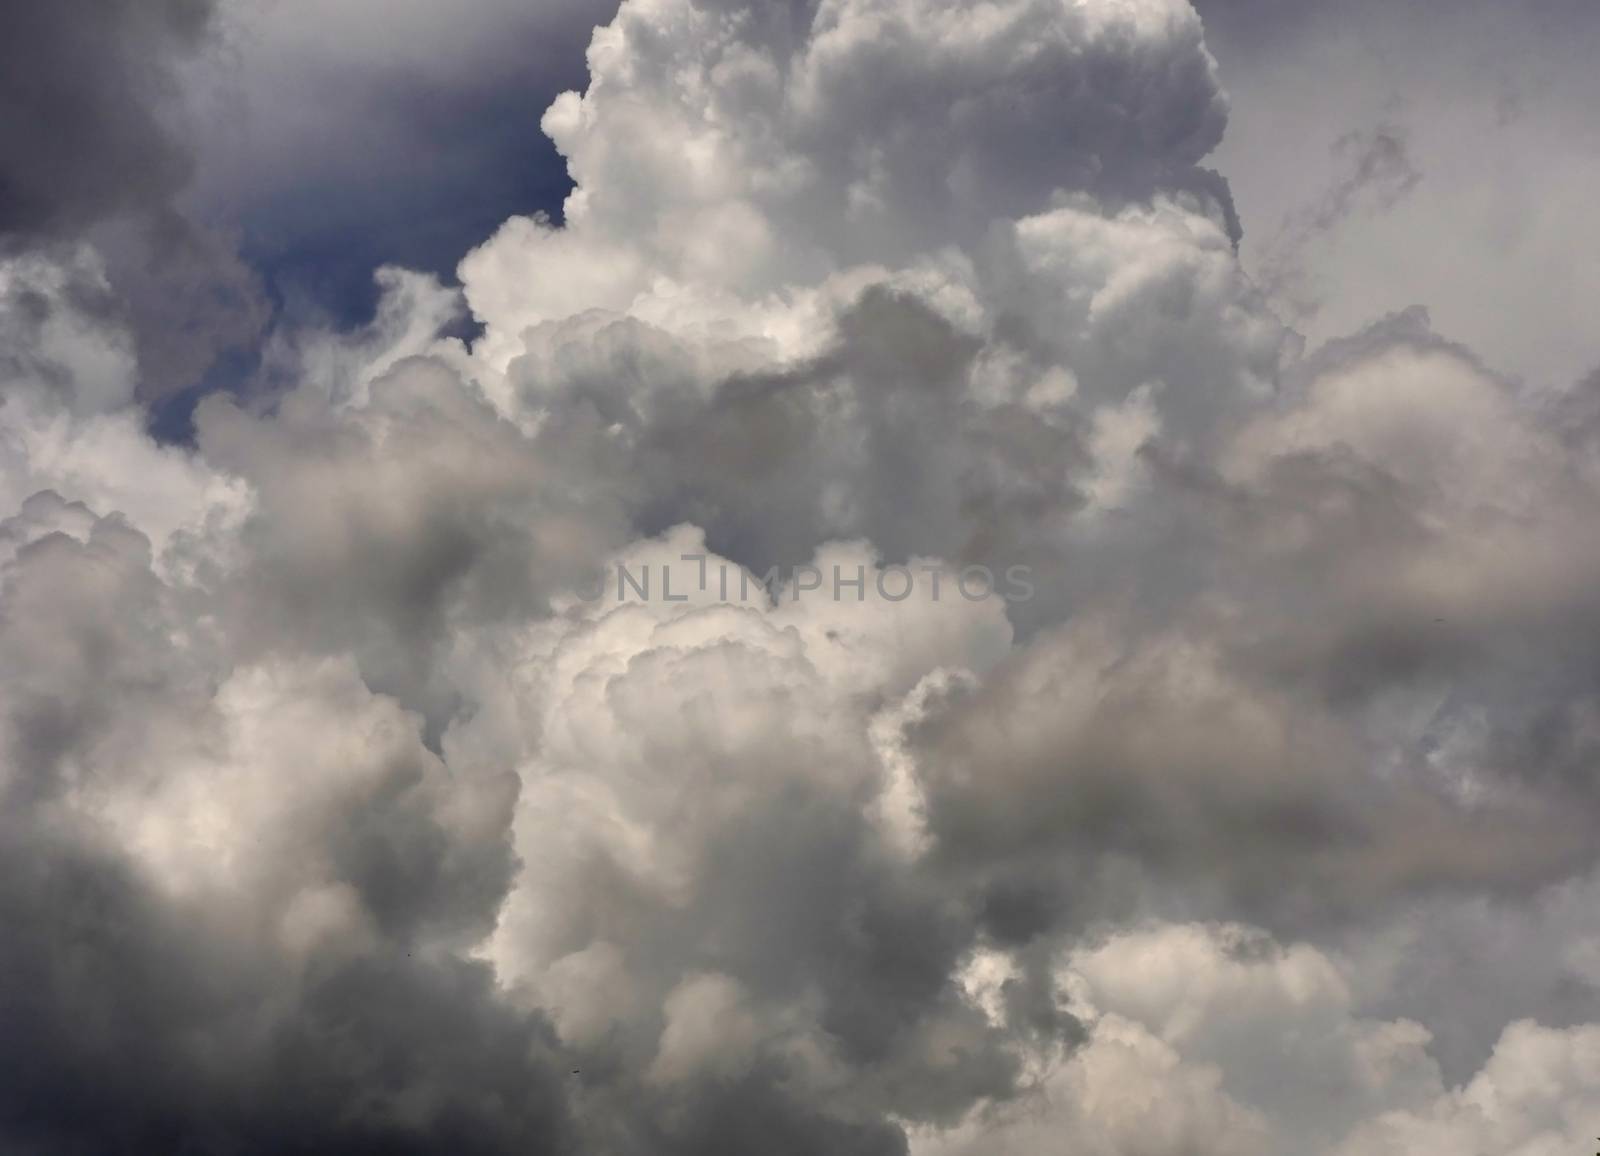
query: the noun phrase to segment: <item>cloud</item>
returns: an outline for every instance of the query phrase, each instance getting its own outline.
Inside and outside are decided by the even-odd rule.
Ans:
[[[140,366],[139,393],[146,398],[161,398],[194,384],[222,353],[253,342],[268,312],[256,280],[217,232],[185,214],[179,200],[195,168],[190,146],[179,129],[178,69],[206,42],[215,6],[208,0],[159,0],[150,4],[57,4],[13,9],[0,24],[0,101],[8,110],[0,122],[0,243],[7,251],[75,243],[92,234],[103,259],[103,309],[118,312],[128,323]]]
[[[1076,1051],[1035,1056],[1036,1074],[1028,1093],[1010,1105],[982,1107],[958,1130],[920,1136],[911,1150],[921,1156],[983,1151],[1019,1156],[1060,1150],[1063,1143],[1089,1153],[1339,1153],[1441,1151],[1530,1152],[1582,1144],[1596,1115],[1587,1107],[1597,1080],[1594,1028],[1555,1030],[1522,1020],[1508,1025],[1483,1068],[1462,1086],[1447,1089],[1426,1051],[1430,1034],[1415,1022],[1377,1020],[1356,1015],[1344,975],[1335,959],[1303,944],[1283,945],[1241,925],[1168,924],[1127,931],[1067,954],[1056,973],[1057,995],[1090,1024],[1088,1040]]]
[[[486,930],[512,857],[501,834],[511,791],[503,777],[468,789],[422,744],[414,718],[368,690],[349,662],[285,660],[235,666],[220,683],[213,638],[183,607],[184,593],[150,571],[150,542],[124,522],[36,498],[4,580],[5,818],[0,847],[6,866],[6,982],[0,994],[9,1042],[31,1058],[2,1101],[7,1141],[45,1151],[183,1142],[261,1152],[301,1146],[427,1150],[447,1141],[471,1151],[501,1151],[531,1134],[560,1151],[564,1114],[549,1034],[536,1019],[496,1007],[486,969],[454,958],[449,948]]]
[[[186,150],[165,119],[173,55],[193,49],[204,33],[213,6],[206,0],[159,0],[151,5],[116,4],[105,10],[76,3],[12,8],[5,17],[3,81],[8,113],[0,145],[0,234],[24,237],[73,229],[119,212],[165,206],[181,186],[189,169]]]
[[[1411,309],[1308,352],[1241,265],[1228,189],[1202,168],[1227,111],[1196,13],[1178,0],[970,5],[901,0],[745,5],[629,0],[590,43],[588,89],[558,97],[543,120],[576,182],[562,222],[516,217],[461,261],[459,291],[424,272],[383,269],[377,316],[358,332],[282,331],[266,350],[260,395],[203,399],[190,446],[159,446],[143,432],[151,370],[130,315],[111,306],[113,257],[75,245],[29,249],[0,267],[0,790],[1,1040],[34,1061],[0,1093],[0,1138],[26,1150],[722,1152],[871,1153],[1351,1153],[1452,1143],[1492,1114],[1496,1151],[1587,1134],[1597,999],[1591,927],[1568,923],[1593,881],[1597,474],[1589,398],[1533,396]]]
[[[1572,309],[1593,295],[1596,235],[1584,192],[1595,180],[1592,148],[1573,143],[1587,138],[1586,111],[1598,97],[1592,73],[1575,64],[1600,47],[1600,28],[1591,9],[1573,0],[1536,0],[1515,10],[1482,1],[1398,6],[1363,0],[1201,0],[1196,5],[1231,95],[1234,115],[1212,162],[1227,175],[1248,228],[1241,249],[1246,268],[1270,281],[1282,270],[1280,223],[1290,226],[1352,175],[1355,155],[1329,151],[1329,144],[1349,134],[1367,140],[1386,123],[1403,129],[1406,160],[1425,182],[1378,212],[1373,185],[1328,236],[1287,263],[1304,267],[1284,289],[1319,308],[1295,321],[1314,342],[1330,340],[1418,302],[1428,306],[1440,331],[1467,341],[1491,363],[1541,389],[1564,390],[1594,367],[1597,352]],[[1388,178],[1393,189],[1404,188],[1402,166]]]
[[[1346,1151],[1380,1153],[1452,1148],[1468,1152],[1529,1154],[1553,1147],[1586,1145],[1598,1117],[1590,1107],[1599,1073],[1597,1058],[1600,1036],[1592,1026],[1558,1032],[1523,1020],[1508,1026],[1487,1066],[1468,1085],[1415,1112],[1394,1112],[1383,1116],[1349,1141]]]
[[[569,187],[558,156],[539,130],[539,114],[559,91],[583,81],[583,48],[594,25],[614,15],[617,0],[563,0],[530,5],[512,0],[477,0],[466,14],[432,0],[348,0],[334,8],[305,0],[280,0],[268,5],[226,0],[217,5],[209,50],[185,62],[180,79],[196,170],[187,196],[201,215],[225,222],[237,233],[240,250],[271,287],[295,327],[327,318],[346,328],[364,323],[379,295],[372,282],[373,267],[391,263],[445,277],[466,249],[489,235],[508,213],[557,206]]]
[[[1410,156],[1403,127],[1388,121],[1365,131],[1346,132],[1334,142],[1331,151],[1343,171],[1317,197],[1281,220],[1262,257],[1262,279],[1275,298],[1291,307],[1297,320],[1309,318],[1321,306],[1310,269],[1312,259],[1309,251],[1337,231],[1355,212],[1383,213],[1411,194],[1424,177]]]

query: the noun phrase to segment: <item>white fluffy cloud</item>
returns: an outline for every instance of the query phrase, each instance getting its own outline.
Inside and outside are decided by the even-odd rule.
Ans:
[[[1477,1153],[1569,1151],[1585,1144],[1597,1118],[1593,1101],[1600,1079],[1594,1026],[1554,1029],[1523,1020],[1508,1024],[1480,1071],[1462,1086],[1446,1089],[1428,1050],[1430,1032],[1415,1022],[1378,1020],[1357,1015],[1342,968],[1332,957],[1304,944],[1283,947],[1259,931],[1235,925],[1166,925],[1131,930],[1066,954],[1056,974],[1058,997],[1086,1022],[1087,1039],[1075,1049],[1032,1056],[1033,1077],[1024,1095],[1002,1105],[984,1104],[959,1128],[917,1136],[917,1156],[986,1152],[1023,1156],[1063,1149],[1108,1154],[1244,1153],[1331,1154],[1467,1151]]]
[[[0,904],[5,1035],[42,1056],[22,1093],[0,1095],[0,1135],[41,1153],[129,1143],[210,1151],[720,1152],[1326,1156],[1453,1149],[1544,1156],[1592,1130],[1599,1003],[1591,933],[1542,921],[1523,949],[1495,937],[1518,904],[1590,886],[1595,816],[1596,428],[1582,394],[1536,402],[1410,312],[1308,354],[1239,265],[1227,185],[1201,167],[1227,108],[1195,14],[1180,0],[832,0],[738,4],[629,0],[590,45],[588,90],[560,97],[543,121],[577,181],[564,223],[514,219],[461,263],[462,293],[395,269],[367,333],[296,333],[270,351],[279,393],[201,402],[190,448],[150,440],[125,332],[94,308],[95,264],[9,260],[0,276],[7,349],[0,417]],[[465,304],[484,329],[472,342],[440,336]],[[1487,945],[1472,965],[1440,959],[1457,941]]]
[[[1485,1068],[1467,1085],[1413,1111],[1394,1110],[1363,1126],[1341,1150],[1346,1153],[1394,1153],[1437,1150],[1534,1156],[1587,1147],[1600,1121],[1600,1111],[1594,1106],[1600,1079],[1600,1032],[1593,1024],[1556,1031],[1525,1020],[1508,1025]]]

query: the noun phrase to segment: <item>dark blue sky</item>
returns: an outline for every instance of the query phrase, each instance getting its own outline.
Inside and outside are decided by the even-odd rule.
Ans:
[[[332,13],[293,0],[270,8],[221,6],[205,53],[183,74],[194,175],[185,196],[186,210],[232,233],[277,306],[343,327],[366,321],[374,305],[373,269],[393,263],[451,278],[458,260],[512,214],[543,211],[557,217],[569,184],[562,161],[540,129],[540,117],[558,92],[586,85],[585,49],[595,24],[610,18],[610,0],[556,0],[532,6],[517,0],[480,0],[461,9],[413,0],[378,5],[358,0]]]
[[[189,158],[189,181],[171,200],[178,213],[234,249],[257,282],[264,325],[257,340],[224,352],[198,382],[154,396],[152,426],[162,437],[184,439],[194,402],[213,389],[251,390],[261,343],[280,325],[357,328],[371,319],[376,301],[374,270],[387,263],[427,271],[451,282],[458,260],[512,215],[543,212],[558,219],[569,184],[563,161],[540,129],[540,116],[559,92],[586,84],[584,50],[596,22],[605,21],[613,4],[580,0],[530,6],[508,0],[481,0],[469,21],[454,19],[441,6],[401,1],[388,9],[388,37],[374,39],[359,0],[342,17],[308,25],[293,3],[270,9],[218,7],[209,37],[175,68],[183,107],[167,110],[175,127],[169,145]]]

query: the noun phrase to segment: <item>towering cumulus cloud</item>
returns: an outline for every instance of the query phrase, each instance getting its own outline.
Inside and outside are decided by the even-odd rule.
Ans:
[[[203,400],[192,447],[149,440],[133,337],[97,305],[107,275],[93,254],[11,257],[0,272],[0,1147],[10,1152],[759,1154],[969,1156],[1344,1156],[1585,1152],[1600,1126],[1599,844],[1600,433],[1591,381],[1559,397],[1525,395],[1414,310],[1309,353],[1240,268],[1227,184],[1202,164],[1224,130],[1227,101],[1186,0],[628,0],[590,44],[588,90],[561,95],[542,121],[576,181],[562,221],[514,218],[460,264],[461,291],[390,268],[377,321],[357,336],[302,331],[269,354],[292,386],[269,398]],[[443,337],[467,310],[483,327],[471,344]]]

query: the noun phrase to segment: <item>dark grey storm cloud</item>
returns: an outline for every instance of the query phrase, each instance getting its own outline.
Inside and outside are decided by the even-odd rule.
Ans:
[[[122,212],[140,213],[165,207],[191,174],[191,154],[166,117],[174,86],[173,56],[199,47],[214,6],[209,0],[65,0],[55,4],[8,4],[0,15],[0,233],[10,239],[63,234]]]
[[[222,353],[251,346],[265,322],[267,309],[258,283],[221,234],[185,215],[179,200],[196,167],[192,146],[181,131],[178,66],[205,48],[215,7],[209,0],[158,0],[149,4],[118,0],[69,0],[59,4],[10,4],[0,16],[0,224],[0,243],[11,249],[93,243],[101,257],[107,304],[130,327],[141,369],[140,396],[156,399],[194,385]]]
[[[296,318],[330,316],[343,325],[361,322],[371,311],[374,267],[391,262],[448,275],[456,259],[511,212],[555,207],[567,188],[565,173],[538,130],[538,113],[561,88],[579,82],[588,30],[610,14],[601,4],[479,4],[469,20],[448,19],[436,4],[296,10],[292,5],[232,5],[203,0],[70,0],[61,4],[8,5],[0,26],[0,242],[10,247],[90,241],[101,255],[114,307],[132,330],[141,366],[140,396],[159,401],[208,381],[212,388],[242,384],[275,304]],[[226,354],[242,362],[206,377]],[[368,36],[377,21],[387,29],[380,41]]]

